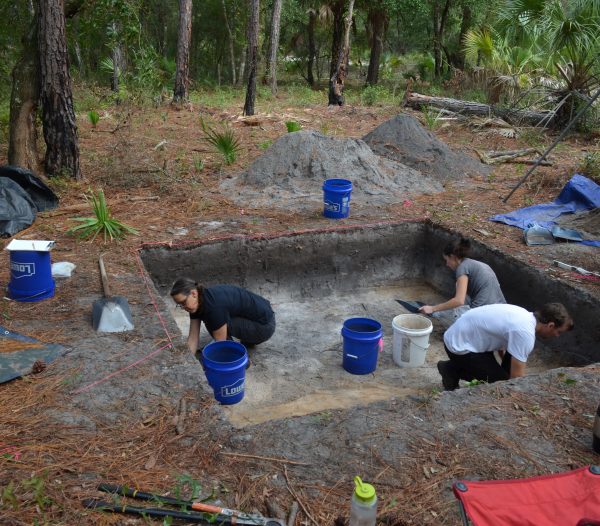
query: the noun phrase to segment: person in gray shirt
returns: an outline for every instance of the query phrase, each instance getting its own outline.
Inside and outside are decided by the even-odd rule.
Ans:
[[[470,308],[493,304],[505,304],[506,302],[496,275],[489,265],[468,257],[471,247],[470,241],[462,237],[459,241],[449,244],[444,248],[443,255],[446,264],[450,269],[455,271],[456,283],[455,295],[451,299],[436,305],[425,305],[420,308],[419,312],[430,315],[436,313],[453,310],[454,317],[457,318]]]

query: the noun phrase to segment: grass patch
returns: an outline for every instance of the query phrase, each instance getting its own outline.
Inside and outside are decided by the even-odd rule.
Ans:
[[[373,106],[379,104],[387,104],[392,105],[397,102],[397,98],[385,85],[375,85],[373,86],[366,86],[362,91],[360,95],[361,103],[366,106]]]
[[[326,89],[320,90],[314,90],[303,82],[302,84],[293,84],[280,88],[278,93],[284,97],[292,100],[295,106],[300,107],[310,105],[326,105],[328,100],[327,91]]]
[[[424,123],[427,128],[431,130],[435,130],[440,126],[441,122],[440,118],[441,114],[439,109],[429,106],[427,107],[423,107],[422,112]]]
[[[189,96],[192,103],[200,104],[214,108],[223,109],[231,106],[238,105],[243,106],[243,103],[245,95],[245,90],[239,87],[224,86],[213,89],[201,89],[190,93]]]
[[[100,116],[98,112],[94,110],[92,110],[88,112],[88,117],[91,123],[93,128],[96,128],[97,124],[100,120]]]
[[[288,133],[296,132],[301,130],[302,126],[298,122],[294,121],[286,121],[285,123],[287,130]]]

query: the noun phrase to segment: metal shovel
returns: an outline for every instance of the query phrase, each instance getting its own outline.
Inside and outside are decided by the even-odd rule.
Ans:
[[[134,327],[130,310],[127,299],[122,296],[111,296],[102,255],[99,256],[99,265],[104,297],[94,301],[92,315],[94,329],[99,332],[125,332],[133,329]]]

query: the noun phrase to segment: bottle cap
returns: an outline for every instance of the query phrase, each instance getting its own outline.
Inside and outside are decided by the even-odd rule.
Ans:
[[[355,488],[354,495],[360,500],[366,502],[373,500],[376,496],[375,488],[370,484],[363,482],[359,476],[354,477]]]

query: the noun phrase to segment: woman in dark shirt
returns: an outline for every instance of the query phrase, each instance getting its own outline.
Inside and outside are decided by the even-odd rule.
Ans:
[[[246,347],[265,342],[272,336],[275,330],[275,316],[270,304],[266,299],[243,288],[232,285],[217,285],[209,287],[205,287],[188,278],[180,278],[173,284],[170,294],[178,307],[183,309],[190,314],[190,327],[187,343],[189,349],[194,353],[198,348],[201,321],[205,324],[208,331],[215,341],[237,338]]]

